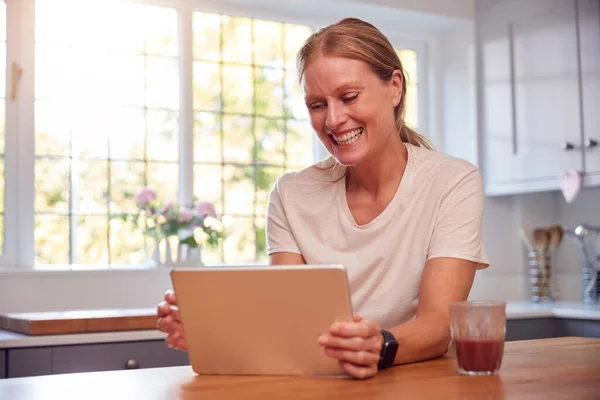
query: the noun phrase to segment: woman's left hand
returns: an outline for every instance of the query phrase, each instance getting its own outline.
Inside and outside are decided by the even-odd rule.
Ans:
[[[380,325],[376,322],[371,320],[362,319],[359,315],[354,314],[354,322],[337,322],[331,325],[329,332],[322,335],[318,338],[319,344],[323,345],[325,349],[325,354],[338,360],[343,369],[350,375],[358,379],[366,379],[375,376],[378,371],[378,365],[380,358],[380,352],[383,342]]]

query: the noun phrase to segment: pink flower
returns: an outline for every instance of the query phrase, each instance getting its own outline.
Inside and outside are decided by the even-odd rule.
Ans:
[[[164,204],[160,211],[160,214],[164,216],[168,211],[172,209],[175,203],[173,201],[169,201]]]
[[[136,194],[134,198],[137,204],[141,206],[146,205],[155,200],[156,199],[156,195],[155,191],[147,187],[144,187]]]
[[[196,212],[200,215],[204,217],[210,216],[211,217],[216,218],[216,212],[215,208],[212,203],[208,202],[201,202],[196,205]]]
[[[181,212],[181,218],[180,216],[181,221],[186,222],[188,222],[192,220],[193,219],[193,215],[191,211],[187,209],[183,209]]]

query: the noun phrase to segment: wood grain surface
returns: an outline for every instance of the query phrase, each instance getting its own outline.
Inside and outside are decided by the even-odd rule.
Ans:
[[[0,398],[13,400],[68,399],[225,399],[367,399],[371,400],[404,399],[562,399],[595,400],[600,398],[600,339],[570,337],[511,342],[506,343],[504,363],[499,375],[486,377],[461,376],[456,372],[455,361],[452,353],[435,360],[395,367],[382,371],[372,379],[361,381],[345,378],[322,378],[273,376],[196,376],[189,366],[126,371],[117,371],[48,376],[0,380]]]
[[[82,333],[140,330],[156,329],[157,316],[155,308],[142,309],[124,309],[102,310],[24,313],[0,314],[0,329],[31,335],[48,335]]]

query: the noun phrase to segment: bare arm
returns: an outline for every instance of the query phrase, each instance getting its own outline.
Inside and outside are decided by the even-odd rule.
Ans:
[[[306,263],[302,255],[296,253],[286,252],[280,252],[278,253],[274,253],[270,255],[270,265],[301,265]]]
[[[467,300],[474,278],[476,269],[476,262],[453,258],[434,258],[427,262],[425,268],[420,290],[419,303],[415,319],[406,323],[397,326],[389,330],[396,338],[399,344],[394,364],[405,364],[438,357],[444,354],[447,350],[450,339],[448,304],[453,301]]]

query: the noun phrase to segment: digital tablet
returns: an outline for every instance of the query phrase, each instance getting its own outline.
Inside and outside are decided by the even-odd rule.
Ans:
[[[346,271],[342,265],[300,265],[296,266],[255,266],[176,268],[171,269],[171,279],[177,299],[192,368],[197,374],[260,375],[346,375],[336,360],[325,355],[323,347],[318,343],[318,337],[329,330],[330,325],[335,321],[352,321],[352,309]]]

